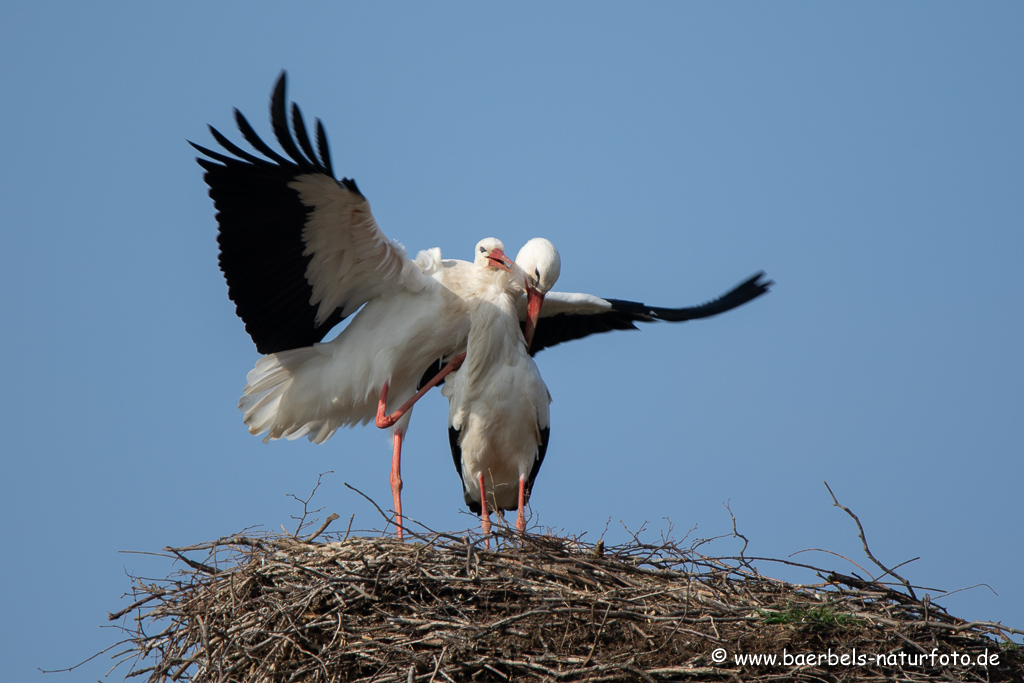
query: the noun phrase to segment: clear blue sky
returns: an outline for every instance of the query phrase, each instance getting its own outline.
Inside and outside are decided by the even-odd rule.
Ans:
[[[547,236],[560,247],[564,264],[558,289],[671,305],[702,303],[762,268],[778,283],[771,295],[717,319],[598,336],[545,351],[537,359],[554,398],[551,446],[533,498],[533,522],[596,540],[623,541],[625,526],[709,537],[729,531],[728,500],[753,554],[783,557],[805,548],[825,548],[866,563],[852,521],[831,503],[823,479],[862,519],[875,555],[891,565],[921,556],[902,572],[916,583],[944,590],[987,584],[937,601],[959,616],[1024,626],[1024,495],[1024,288],[1024,5],[1017,3],[649,3],[530,3],[507,7],[461,3],[177,3],[163,7],[125,3],[6,3],[0,13],[3,245],[0,251],[3,446],[0,655],[8,680],[35,680],[36,669],[68,666],[114,642],[118,633],[101,627],[128,587],[127,572],[163,577],[170,563],[121,550],[150,551],[212,539],[255,525],[276,530],[298,511],[286,494],[305,495],[328,469],[316,502],[365,529],[382,526],[372,507],[342,485],[346,481],[388,506],[388,437],[372,427],[340,432],[322,447],[303,441],[265,445],[247,433],[235,404],[257,353],[234,312],[217,268],[214,211],[187,139],[210,145],[207,122],[233,134],[232,106],[268,134],[267,101],[279,70],[289,69],[291,98],[327,124],[336,170],[357,180],[384,231],[412,251],[439,245],[446,256],[468,258],[477,239],[494,235],[514,250],[532,236]],[[472,527],[447,447],[444,399],[433,394],[414,415],[404,467],[407,514],[438,530]],[[54,680],[96,680],[110,665],[102,659]],[[860,571],[836,557],[808,552],[796,558],[846,571]]]

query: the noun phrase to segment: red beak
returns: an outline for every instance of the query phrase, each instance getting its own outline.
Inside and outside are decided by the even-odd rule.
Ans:
[[[490,266],[510,273],[514,262],[504,254],[502,250],[496,248],[487,256],[488,262]]]
[[[544,298],[544,294],[532,287],[527,287],[527,316],[524,335],[528,351],[531,347]]]

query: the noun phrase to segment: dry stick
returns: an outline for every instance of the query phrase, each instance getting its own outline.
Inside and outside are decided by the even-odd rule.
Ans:
[[[85,664],[119,646],[128,643],[132,642],[136,639],[130,638],[118,642],[94,654],[88,658],[68,668],[48,670],[46,669],[38,669],[42,673],[54,673],[69,672],[77,669]],[[115,653],[112,657],[118,656],[124,653]],[[119,666],[121,661],[110,670]]]
[[[212,576],[216,575],[221,572],[217,569],[196,561],[189,559],[176,550],[168,547],[164,549],[173,554],[192,568]]]
[[[863,527],[858,517],[847,507],[839,503],[836,497],[826,481],[824,483],[832,498],[834,506],[838,507],[851,516],[857,525],[864,550],[868,557],[880,568],[884,571],[883,577],[887,574],[892,576],[900,581],[914,600],[918,600],[913,588],[909,582],[901,576],[897,574],[878,561],[869,549]],[[881,577],[872,580],[877,582]]]
[[[162,597],[168,593],[168,591],[160,590],[159,589],[149,594],[144,598],[138,600],[127,607],[115,613],[108,613],[108,620],[112,621],[116,620],[139,607],[155,599]]]
[[[988,588],[994,595],[998,596],[999,595],[988,583],[980,583],[950,591],[941,591],[942,595],[938,597],[945,598],[956,593],[969,590],[980,587]]]
[[[723,504],[730,516],[732,524],[732,530],[733,536],[743,539],[744,544],[740,551],[739,555],[742,559],[749,544],[749,539],[738,532],[736,519],[732,511],[728,501]]]
[[[587,656],[583,663],[581,664],[580,668],[586,667],[591,661],[601,635],[602,635],[611,607],[611,603],[609,603],[607,607],[598,631],[595,635],[593,643]]]
[[[322,477],[326,474],[330,474],[334,471],[327,471],[319,474],[316,483],[308,497],[305,499],[299,499],[295,494],[287,494],[292,498],[303,505],[303,513],[301,518],[297,518],[298,524],[296,530],[292,536],[296,539],[305,524],[305,520],[309,513],[308,506],[321,484]],[[321,507],[318,511],[323,509]]]
[[[859,564],[851,559],[839,553],[825,549],[817,548],[807,548],[792,553],[788,556],[790,557],[807,552],[821,552],[833,555],[845,560],[859,569],[867,575],[871,577],[871,573],[869,572]]]
[[[373,499],[358,489],[350,485],[346,482],[343,482],[344,486],[358,494],[374,506],[374,507],[389,525],[394,523],[394,519],[387,514]]]
[[[433,672],[428,682],[428,683],[432,683],[436,677],[446,654],[448,647],[449,646],[445,645],[442,650],[441,654],[438,656],[434,656],[435,660],[435,667]]]
[[[306,538],[306,542],[311,542],[317,537],[334,521],[341,517],[337,514],[332,512],[326,519],[322,525],[312,534]]]

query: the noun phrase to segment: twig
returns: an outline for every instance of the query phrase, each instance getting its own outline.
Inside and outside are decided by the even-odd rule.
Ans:
[[[332,513],[326,519],[320,527],[312,534],[305,539],[307,542],[311,542],[317,537],[334,521],[340,518],[338,514]]]
[[[297,518],[293,516],[292,519],[297,519],[298,523],[295,532],[291,535],[295,538],[298,538],[299,534],[306,525],[305,520],[309,513],[309,504],[319,488],[321,484],[322,477],[326,474],[330,474],[334,471],[328,471],[318,474],[317,481],[309,495],[306,499],[299,499],[295,494],[287,494],[288,496],[301,503],[303,507],[303,512],[301,517]],[[314,512],[318,512],[324,508],[320,508]]]
[[[917,597],[910,583],[905,579],[884,565],[873,555],[868,546],[864,530],[859,518],[847,507],[839,503],[835,495],[832,491],[827,482],[823,482],[832,497],[834,506],[838,507],[846,512],[855,522],[858,528],[858,532],[865,552],[869,559],[885,573],[881,576],[891,575],[902,583],[912,598],[917,600]],[[882,577],[872,579],[876,581]]]

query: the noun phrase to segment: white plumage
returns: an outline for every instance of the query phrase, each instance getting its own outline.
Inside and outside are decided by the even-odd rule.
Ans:
[[[377,286],[380,293],[370,300],[333,341],[263,356],[250,373],[239,405],[251,434],[267,434],[265,440],[306,437],[321,444],[339,428],[363,424],[375,419],[381,386],[390,384],[386,409],[390,413],[416,392],[417,384],[425,369],[442,357],[449,358],[464,350],[469,330],[469,318],[465,300],[476,280],[470,275],[479,265],[455,260],[441,261],[438,248],[421,252],[414,262],[418,271],[405,270],[404,281],[415,281],[417,288]],[[393,428],[405,432],[411,410]]]
[[[462,478],[465,501],[472,511],[480,513],[484,534],[490,532],[489,510],[518,510],[517,529],[525,532],[524,508],[546,452],[550,427],[550,394],[529,351],[529,332],[524,338],[515,304],[523,291],[538,312],[544,295],[557,279],[560,268],[558,253],[548,240],[533,239],[517,255],[513,272],[490,271],[481,277],[487,283],[468,298],[470,326],[465,362],[460,370],[449,377],[442,392],[449,400],[449,438],[455,465]],[[535,324],[535,316],[527,322],[527,331]]]

